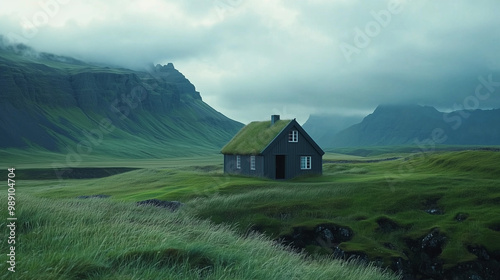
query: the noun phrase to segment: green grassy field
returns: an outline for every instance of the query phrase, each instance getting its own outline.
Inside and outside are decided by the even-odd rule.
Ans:
[[[304,279],[303,277],[310,279],[392,279],[388,275],[384,275],[372,267],[362,267],[353,263],[347,263],[324,258],[314,260],[293,252],[276,244],[264,236],[256,234],[242,236],[229,226],[219,225],[197,219],[183,213],[173,213],[154,207],[138,207],[132,203],[91,199],[83,201],[74,199],[66,200],[41,199],[25,195],[19,195],[17,216],[20,217],[16,247],[17,264],[15,273],[7,272],[5,260],[1,265],[1,279],[181,279]]]
[[[500,151],[444,151],[418,154],[400,153],[397,160],[393,154],[371,157],[334,154],[325,155],[324,176],[305,177],[287,181],[280,181],[223,175],[221,155],[196,159],[177,159],[131,163],[102,161],[86,165],[94,167],[143,167],[139,169],[103,178],[55,180],[51,179],[23,180],[23,167],[18,167],[17,190],[19,210],[19,270],[16,275],[29,279],[35,275],[40,279],[183,279],[343,279],[392,279],[373,268],[329,259],[330,250],[313,246],[306,247],[307,257],[276,245],[272,240],[288,235],[296,228],[312,229],[321,224],[332,224],[350,228],[354,233],[352,240],[340,243],[338,247],[347,252],[361,252],[387,266],[396,258],[405,258],[404,252],[408,240],[418,240],[436,228],[447,240],[440,257],[448,268],[477,258],[466,246],[482,246],[492,252],[500,250],[500,166]],[[174,213],[152,207],[137,207],[133,202],[152,198],[181,201],[186,205]],[[112,195],[109,199],[76,199],[77,195]],[[6,206],[6,193],[2,193],[0,204]],[[250,234],[250,229],[258,229],[261,234]],[[6,264],[2,258],[2,270],[6,272]],[[430,214],[431,210],[439,210],[439,214]],[[38,166],[25,164],[32,169]]]

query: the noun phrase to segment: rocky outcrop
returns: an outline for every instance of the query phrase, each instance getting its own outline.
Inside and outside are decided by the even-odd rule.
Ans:
[[[312,228],[300,227],[293,228],[293,232],[278,239],[282,244],[290,246],[298,251],[304,251],[308,253],[314,253],[329,254],[335,258],[347,260],[353,258],[362,263],[372,263],[383,268],[388,268],[401,275],[403,280],[427,279],[455,279],[459,280],[464,279],[489,280],[500,279],[500,252],[488,252],[483,246],[469,246],[468,251],[477,256],[477,260],[456,265],[452,267],[446,267],[440,256],[449,238],[437,228],[418,238],[406,240],[406,247],[402,252],[405,257],[394,258],[389,266],[380,259],[372,259],[364,252],[350,252],[342,249],[341,243],[351,240],[355,233],[350,228],[333,224],[321,224]],[[384,233],[389,233],[396,230],[404,229],[404,227],[385,217],[377,219],[378,226],[377,231]],[[457,215],[457,221],[467,219],[467,214]],[[388,243],[383,245],[392,250],[396,250],[394,245]],[[311,247],[323,248],[310,251]]]
[[[446,269],[443,262],[439,257],[446,242],[446,237],[440,233],[436,228],[433,231],[420,239],[409,241],[408,244],[410,251],[408,251],[408,259],[404,260],[400,258],[396,259],[391,266],[391,269],[401,274],[403,280],[424,279],[447,279],[460,280],[464,279],[487,280],[491,280],[500,279],[500,252],[490,253],[482,246],[469,246],[467,249],[478,258],[473,261],[461,263],[455,266]]]
[[[478,246],[468,246],[468,251],[477,256],[477,260],[470,262],[462,263],[458,265],[452,269],[444,273],[444,279],[464,279],[487,280],[491,280],[500,279],[500,252],[496,252],[492,253],[488,252],[484,247]]]
[[[294,248],[301,250],[311,245],[318,246],[331,249],[332,250],[336,249],[340,243],[351,240],[354,233],[350,228],[332,224],[320,224],[311,229],[306,227],[295,227],[290,235],[285,235],[280,237],[280,240],[283,244],[292,246]]]
[[[176,69],[172,63],[167,63],[169,64],[163,66],[158,64],[154,68],[155,76],[161,77],[165,82],[175,85],[183,94],[188,95],[193,98],[198,100],[202,100],[199,92],[195,90],[195,88],[193,84],[189,82],[189,80],[180,72]]]
[[[409,275],[424,275],[422,276],[438,279],[443,275],[443,262],[439,257],[443,249],[447,239],[446,236],[440,233],[439,229],[433,229],[430,233],[416,240],[409,239],[406,241],[408,250],[406,253],[408,257],[408,261],[397,259],[393,268],[397,268],[399,272],[405,275],[405,279],[411,279]],[[397,267],[396,263],[401,265]]]

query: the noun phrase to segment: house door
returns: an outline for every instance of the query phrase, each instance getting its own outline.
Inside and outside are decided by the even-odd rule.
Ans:
[[[285,177],[285,163],[286,163],[285,159],[285,155],[276,155],[276,160],[275,158],[276,166],[276,179],[284,179]]]

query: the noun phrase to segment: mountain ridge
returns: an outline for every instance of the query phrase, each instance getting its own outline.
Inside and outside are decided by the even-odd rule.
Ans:
[[[500,109],[483,110],[479,109],[473,110],[462,110],[450,112],[441,112],[431,106],[410,105],[380,105],[370,114],[365,117],[358,123],[341,130],[332,135],[328,139],[320,138],[326,148],[374,146],[409,145],[418,145],[419,143],[431,141],[435,144],[454,145],[500,145],[500,129],[497,124],[500,119]],[[315,127],[314,123],[309,123],[309,127]]]
[[[243,125],[226,117],[205,103],[193,84],[171,64],[153,66],[147,71],[139,71],[121,68],[112,68],[90,64],[71,58],[48,54],[39,54],[24,45],[0,48],[0,132],[0,149],[29,149],[60,153],[79,150],[119,157],[145,157],[180,156],[218,151]]]

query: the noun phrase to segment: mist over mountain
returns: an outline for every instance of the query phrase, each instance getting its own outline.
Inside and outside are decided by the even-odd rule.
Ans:
[[[349,116],[337,114],[321,114],[317,115],[311,115],[308,119],[304,124],[303,127],[313,138],[319,145],[323,147],[327,147],[330,145],[333,138],[337,133],[349,127],[362,121],[363,117],[361,116]]]
[[[324,147],[388,146],[393,145],[426,145],[433,144],[456,145],[500,145],[500,109],[484,110],[463,110],[446,113],[440,112],[433,107],[414,105],[379,105],[373,113],[365,117],[361,122],[337,132],[332,135],[330,131],[336,131],[338,127],[334,125],[330,128],[322,122],[307,121],[312,135],[319,135],[315,130],[319,128],[323,129],[324,136],[319,138]]]
[[[136,71],[127,69],[98,66],[68,57],[45,53],[38,53],[24,45],[6,46],[4,43],[0,49],[0,136],[0,148],[5,149],[41,150],[59,153],[104,154],[120,157],[159,157],[163,156],[193,154],[219,150],[243,125],[228,118],[203,102],[200,94],[189,80],[171,64],[153,66],[147,71]]]

